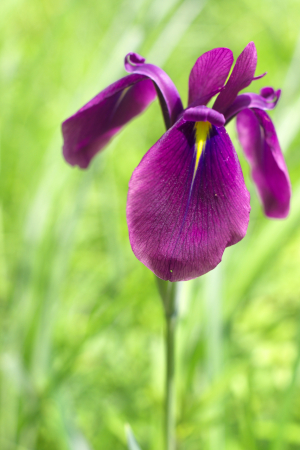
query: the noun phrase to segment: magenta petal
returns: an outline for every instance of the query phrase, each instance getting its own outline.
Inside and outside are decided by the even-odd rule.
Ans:
[[[238,95],[231,105],[226,111],[226,123],[228,123],[237,113],[246,108],[256,108],[264,110],[272,110],[277,104],[280,97],[281,90],[275,91],[271,88],[263,88],[262,91],[264,95],[260,95],[253,93],[247,93]],[[270,89],[272,89],[272,94],[270,90]]]
[[[258,76],[253,77],[252,81],[261,79],[267,75],[267,72],[264,72],[264,73]]]
[[[160,68],[152,64],[146,64],[144,58],[135,53],[128,53],[125,58],[125,69],[130,72],[146,76],[154,82],[157,88],[157,92],[160,102],[165,122],[166,128],[170,128],[176,121],[183,110],[183,106],[178,92],[174,84],[168,75]]]
[[[221,260],[225,248],[238,242],[244,237],[248,226],[250,206],[250,197],[245,185],[240,165],[236,153],[224,127],[217,128],[211,125],[210,133],[200,159],[198,167],[195,173],[195,163],[196,159],[194,123],[181,119],[149,150],[133,173],[129,185],[127,208],[127,220],[131,245],[136,257],[159,277],[165,280],[176,281],[187,280],[200,276],[213,269]]]
[[[145,75],[153,81],[157,88],[157,92],[161,106],[167,129],[171,127],[176,121],[183,110],[182,102],[175,85],[169,76],[159,67],[155,66],[152,64],[145,64],[145,59],[136,53],[128,53],[125,58],[125,69],[129,72],[137,73],[141,75]]]
[[[233,102],[238,94],[238,92],[250,85],[254,77],[256,67],[257,63],[257,54],[255,46],[253,42],[250,42],[239,56],[234,67],[229,79],[224,88],[220,93],[217,98],[213,106],[213,108],[225,115],[227,110]]]
[[[143,111],[155,98],[156,92],[152,81],[141,75],[137,74],[132,74],[121,79],[106,88],[62,124],[62,131],[64,140],[63,153],[66,161],[72,165],[77,165],[82,168],[86,168],[95,154],[101,150],[118,131],[128,122]]]
[[[225,122],[225,119],[223,115],[216,111],[203,105],[202,105],[194,107],[190,107],[185,110],[183,114],[183,118],[187,121],[197,122],[198,121],[207,121],[216,126],[221,127],[219,126],[224,126]]]
[[[265,213],[268,217],[277,218],[284,218],[289,214],[291,190],[289,176],[277,137],[274,125],[268,115],[263,111],[256,109],[253,110],[245,109],[237,115],[237,127],[238,135],[246,157],[250,165],[253,179],[257,187],[259,195],[263,204]]]
[[[231,67],[233,63],[233,55],[230,49],[226,48],[216,48],[205,53],[198,58],[190,73],[189,82],[189,97],[188,104],[207,104],[210,99],[216,94],[218,93],[223,86],[228,76]]]
[[[281,92],[281,90],[279,90],[275,91],[272,87],[268,86],[264,87],[260,90],[260,95],[266,99],[270,100],[274,100],[274,98],[278,98],[279,99]]]

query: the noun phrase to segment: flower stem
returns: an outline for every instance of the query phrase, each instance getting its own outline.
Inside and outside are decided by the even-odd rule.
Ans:
[[[175,370],[175,362],[174,358],[175,342],[176,316],[175,314],[172,316],[166,316],[166,383],[165,390],[166,388],[165,409],[165,428],[166,450],[175,450],[175,382],[174,378]]]
[[[175,450],[176,446],[175,425],[175,336],[177,320],[176,289],[176,283],[167,282],[159,279],[157,280],[159,291],[163,302],[166,324],[165,340],[166,352],[166,369],[165,392],[165,450]]]

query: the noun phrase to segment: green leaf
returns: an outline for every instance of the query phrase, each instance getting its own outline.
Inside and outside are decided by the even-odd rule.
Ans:
[[[141,450],[141,449],[137,443],[133,433],[129,424],[126,424],[125,426],[125,430],[127,439],[128,449],[131,450]]]

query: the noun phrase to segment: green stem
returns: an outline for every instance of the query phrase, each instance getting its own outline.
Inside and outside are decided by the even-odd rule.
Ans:
[[[166,450],[175,450],[175,381],[174,377],[175,371],[175,360],[174,356],[175,344],[176,315],[170,316],[166,316],[166,383],[165,390],[166,388],[165,409],[165,428]]]
[[[166,348],[166,369],[165,392],[165,450],[175,450],[176,446],[175,425],[175,336],[177,320],[176,289],[176,283],[172,283],[157,279],[159,291],[163,302],[166,324],[165,342]]]

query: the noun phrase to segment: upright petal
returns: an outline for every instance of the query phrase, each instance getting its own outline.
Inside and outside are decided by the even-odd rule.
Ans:
[[[135,53],[128,53],[125,58],[125,69],[130,72],[146,76],[152,80],[155,84],[160,102],[165,122],[166,128],[170,128],[176,121],[183,110],[183,106],[178,92],[174,84],[168,75],[160,68],[152,64],[146,64],[144,58]]]
[[[275,128],[270,118],[264,111],[257,109],[246,109],[237,114],[237,126],[238,136],[251,169],[252,177],[257,187],[264,209],[266,216],[273,218],[285,218],[289,213],[291,190],[289,176],[276,134]]]
[[[221,260],[225,248],[236,243],[245,236],[249,219],[250,200],[236,153],[224,127],[218,128],[206,122],[187,122],[182,118],[149,150],[133,173],[129,185],[127,208],[127,219],[131,245],[136,257],[160,278],[172,281],[188,280],[200,276],[213,269]]]
[[[64,140],[63,149],[63,153],[67,162],[72,165],[77,165],[82,168],[86,168],[95,154],[101,150],[109,141],[126,123],[139,114],[154,100],[156,93],[153,83],[145,76],[137,74],[131,74],[117,81],[106,88],[62,124],[62,131]]]
[[[205,53],[198,58],[190,73],[189,80],[189,97],[188,104],[206,105],[210,99],[220,91],[224,84],[229,74],[229,72],[233,63],[233,55],[231,50],[227,48],[216,48]]]
[[[217,98],[214,104],[213,108],[225,115],[227,110],[233,102],[238,94],[238,92],[250,85],[254,77],[256,67],[257,63],[257,54],[255,44],[252,42],[250,42],[239,56],[234,67],[229,79],[224,88],[220,93]]]

